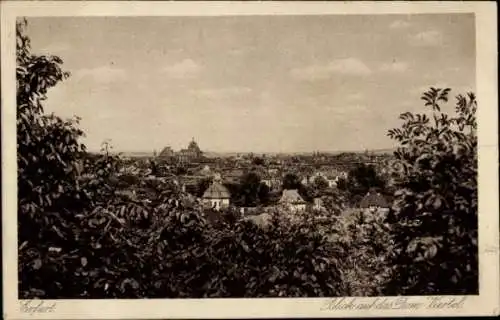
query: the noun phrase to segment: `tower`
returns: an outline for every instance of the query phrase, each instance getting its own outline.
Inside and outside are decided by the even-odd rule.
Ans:
[[[197,159],[201,157],[202,153],[197,143],[195,142],[194,138],[194,136],[188,146],[188,151],[191,157],[192,157]]]

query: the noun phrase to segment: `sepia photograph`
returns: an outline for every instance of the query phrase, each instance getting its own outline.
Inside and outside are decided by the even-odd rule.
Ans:
[[[180,299],[339,298],[320,305],[323,310],[372,309],[460,309],[470,296],[478,297],[482,289],[479,240],[479,151],[478,132],[483,129],[479,114],[496,117],[498,106],[480,95],[478,79],[478,36],[475,12],[445,12],[324,14],[124,15],[16,15],[11,37],[15,47],[15,106],[16,157],[13,164],[15,211],[7,213],[15,220],[15,284],[21,312],[50,314],[60,300]],[[498,185],[498,153],[491,166],[483,170],[483,183]],[[404,297],[436,296],[419,305]],[[492,216],[498,234],[498,205]],[[490,249],[498,257],[498,237]],[[375,298],[365,306],[356,298]],[[498,285],[498,274],[489,278]]]

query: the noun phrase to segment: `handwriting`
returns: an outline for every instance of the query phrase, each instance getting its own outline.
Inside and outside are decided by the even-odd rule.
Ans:
[[[32,315],[36,313],[51,313],[55,312],[56,305],[55,301],[54,303],[47,303],[46,301],[40,300],[29,300],[25,301],[21,301],[21,312],[26,313],[30,313],[28,314]]]
[[[428,303],[427,308],[434,309],[458,309],[463,308],[463,304],[464,304],[467,298],[468,297],[446,297],[440,296],[442,297],[427,297],[428,300],[430,300],[429,305]]]
[[[441,296],[439,297],[427,297],[424,299],[412,299],[405,297],[380,297],[368,299],[353,297],[346,297],[330,300],[323,304],[320,311],[333,310],[381,310],[385,309],[402,310],[437,309],[462,309],[467,297],[451,297]]]

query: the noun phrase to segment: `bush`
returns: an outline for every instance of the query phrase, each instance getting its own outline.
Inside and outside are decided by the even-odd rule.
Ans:
[[[390,130],[388,135],[399,142],[401,146],[395,153],[398,170],[394,172],[396,187],[394,207],[395,211],[394,234],[397,244],[392,260],[397,275],[388,287],[387,292],[407,294],[471,294],[478,293],[477,205],[477,151],[476,120],[475,115],[477,104],[474,94],[470,93],[466,96],[458,95],[454,118],[442,113],[440,104],[447,102],[450,89],[438,89],[432,88],[421,97],[432,111],[432,119],[424,114],[403,113],[400,118],[405,122],[401,128]]]
[[[386,216],[378,213],[365,212],[361,210],[353,210],[338,218],[335,227],[335,232],[332,236],[332,241],[338,244],[341,249],[339,256],[342,260],[342,280],[345,286],[345,290],[349,296],[377,296],[382,295],[385,287],[393,277],[391,266],[391,262],[389,258],[394,248],[394,242],[391,231],[392,226],[388,222]]]
[[[163,251],[161,264],[165,275],[164,283],[170,287],[169,297],[262,297],[295,296],[335,296],[340,294],[340,280],[335,260],[331,258],[331,249],[328,242],[320,235],[303,226],[282,224],[275,220],[268,228],[261,228],[251,222],[241,220],[231,225],[204,226],[205,233],[202,238],[185,244],[191,249],[184,249],[182,255],[178,255],[172,248],[161,247]],[[185,233],[177,232],[175,237],[185,237]],[[177,286],[177,291],[172,288],[173,283]],[[179,242],[178,238],[172,243]]]
[[[342,285],[338,263],[334,256],[335,247],[318,228],[317,224],[289,224],[275,218],[268,228],[261,228],[248,221],[236,220],[213,225],[206,222],[199,206],[186,207],[183,200],[184,195],[170,182],[157,181],[149,185],[148,203],[120,203],[112,198],[105,206],[97,206],[93,210],[70,216],[53,213],[46,215],[48,222],[36,221],[43,231],[40,235],[41,241],[27,253],[22,253],[22,263],[20,295],[24,298],[107,298],[242,297],[303,296],[341,296]]]

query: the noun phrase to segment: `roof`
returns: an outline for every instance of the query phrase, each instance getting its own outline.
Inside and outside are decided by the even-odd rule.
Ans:
[[[231,169],[233,170],[226,171],[225,174],[226,176],[231,177],[239,177],[243,175],[244,173],[245,172],[241,169]]]
[[[172,148],[167,146],[168,147],[166,147],[160,152],[159,157],[169,157],[174,155],[174,150],[173,152]]]
[[[279,202],[281,203],[298,204],[304,204],[306,203],[302,197],[301,197],[296,189],[292,189],[290,190],[284,190],[281,198]]]
[[[360,201],[360,207],[363,208],[368,208],[373,206],[378,207],[385,208],[389,208],[390,206],[387,200],[379,193],[372,192],[368,192],[366,196]]]
[[[204,193],[203,196],[204,199],[228,199],[230,198],[230,194],[227,188],[221,184],[217,182],[213,182],[209,187]]]
[[[198,145],[194,140],[194,137],[191,142],[190,142],[188,146],[188,150],[200,151],[200,149]]]
[[[198,172],[202,175],[207,175],[212,173],[212,171],[208,165],[206,165]]]

